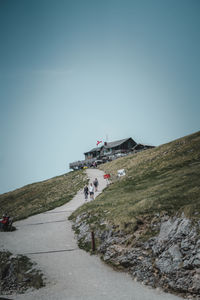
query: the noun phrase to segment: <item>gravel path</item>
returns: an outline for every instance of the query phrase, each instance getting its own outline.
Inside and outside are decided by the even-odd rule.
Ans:
[[[72,300],[76,299],[89,300],[98,300],[102,299],[111,300],[115,299],[120,300],[124,299],[129,300],[177,300],[182,298],[163,293],[158,290],[154,290],[144,286],[132,280],[128,274],[114,271],[113,269],[106,265],[96,256],[92,256],[77,247],[76,241],[71,226],[71,222],[67,220],[68,216],[78,207],[84,203],[84,196],[82,191],[79,191],[72,201],[51,211],[33,216],[21,221],[16,222],[17,231],[8,233],[0,232],[0,249],[5,248],[16,254],[25,254],[38,264],[38,266],[46,276],[47,282],[46,286],[41,289],[27,292],[21,295],[8,296],[16,300],[33,300],[37,299],[44,300]],[[99,181],[99,191],[106,187],[106,183],[103,177],[103,172],[95,169],[87,169],[88,176],[92,182],[96,176]]]

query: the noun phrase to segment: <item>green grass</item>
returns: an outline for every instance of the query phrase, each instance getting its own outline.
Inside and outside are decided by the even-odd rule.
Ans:
[[[5,211],[16,220],[22,219],[32,215],[46,211],[62,205],[70,201],[77,192],[77,191],[81,189],[87,181],[86,175],[84,171],[75,171],[40,182],[31,184],[23,187],[14,191],[0,195],[0,217]]]
[[[135,154],[130,155],[105,164],[99,168],[111,174],[112,183],[96,200],[81,207],[74,213],[71,218],[75,218],[79,213],[88,212],[92,216],[98,216],[97,219],[104,219],[109,223],[121,229],[128,231],[134,231],[138,226],[138,220],[152,219],[156,214],[161,215],[166,213],[170,215],[179,215],[183,212],[188,218],[200,219],[200,132],[193,134],[161,146]],[[117,179],[117,170],[124,168],[126,172],[126,176]]]

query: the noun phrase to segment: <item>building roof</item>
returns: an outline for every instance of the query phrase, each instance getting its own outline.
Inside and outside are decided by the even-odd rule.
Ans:
[[[130,139],[133,139],[131,138],[127,138],[125,139],[119,140],[112,142],[107,142],[106,146],[105,144],[104,146],[107,148],[113,148],[119,146],[125,142]]]
[[[119,140],[112,142],[107,142],[106,146],[105,144],[100,147],[98,147],[94,148],[89,151],[85,152],[84,154],[95,152],[100,152],[102,148],[102,147],[109,148],[113,148],[119,146],[125,142],[130,139],[133,139],[131,138],[127,138],[125,139]]]

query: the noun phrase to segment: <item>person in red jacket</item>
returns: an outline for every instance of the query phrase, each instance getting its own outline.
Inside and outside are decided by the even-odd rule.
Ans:
[[[3,216],[3,218],[2,223],[6,225],[7,224],[9,223],[9,218],[10,218],[7,214],[6,212]]]
[[[9,224],[10,218],[6,212],[3,216],[3,218],[0,222],[1,222],[1,226],[4,230],[5,229],[7,228]]]

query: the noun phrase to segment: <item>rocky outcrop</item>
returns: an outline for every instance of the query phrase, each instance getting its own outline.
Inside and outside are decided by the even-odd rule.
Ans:
[[[147,285],[154,287],[160,287],[166,291],[170,291],[187,296],[191,296],[196,299],[200,299],[200,222],[195,222],[183,217],[170,217],[166,215],[157,217],[149,223],[148,231],[157,232],[156,236],[144,238],[144,233],[139,226],[135,232],[127,234],[115,227],[107,224],[103,219],[95,225],[95,236],[97,248],[97,253],[99,253],[104,261],[116,267],[127,270],[133,277]],[[86,213],[77,217],[74,223],[74,228],[77,234],[78,241],[81,247],[89,251],[91,242],[91,228],[90,224],[93,217]]]
[[[45,285],[44,284],[43,277],[40,271],[37,270],[34,265],[29,259],[28,257],[21,255],[14,256],[10,252],[6,251],[1,251],[0,254],[0,294],[11,294],[14,292],[22,293],[29,288],[35,288],[37,289]]]

